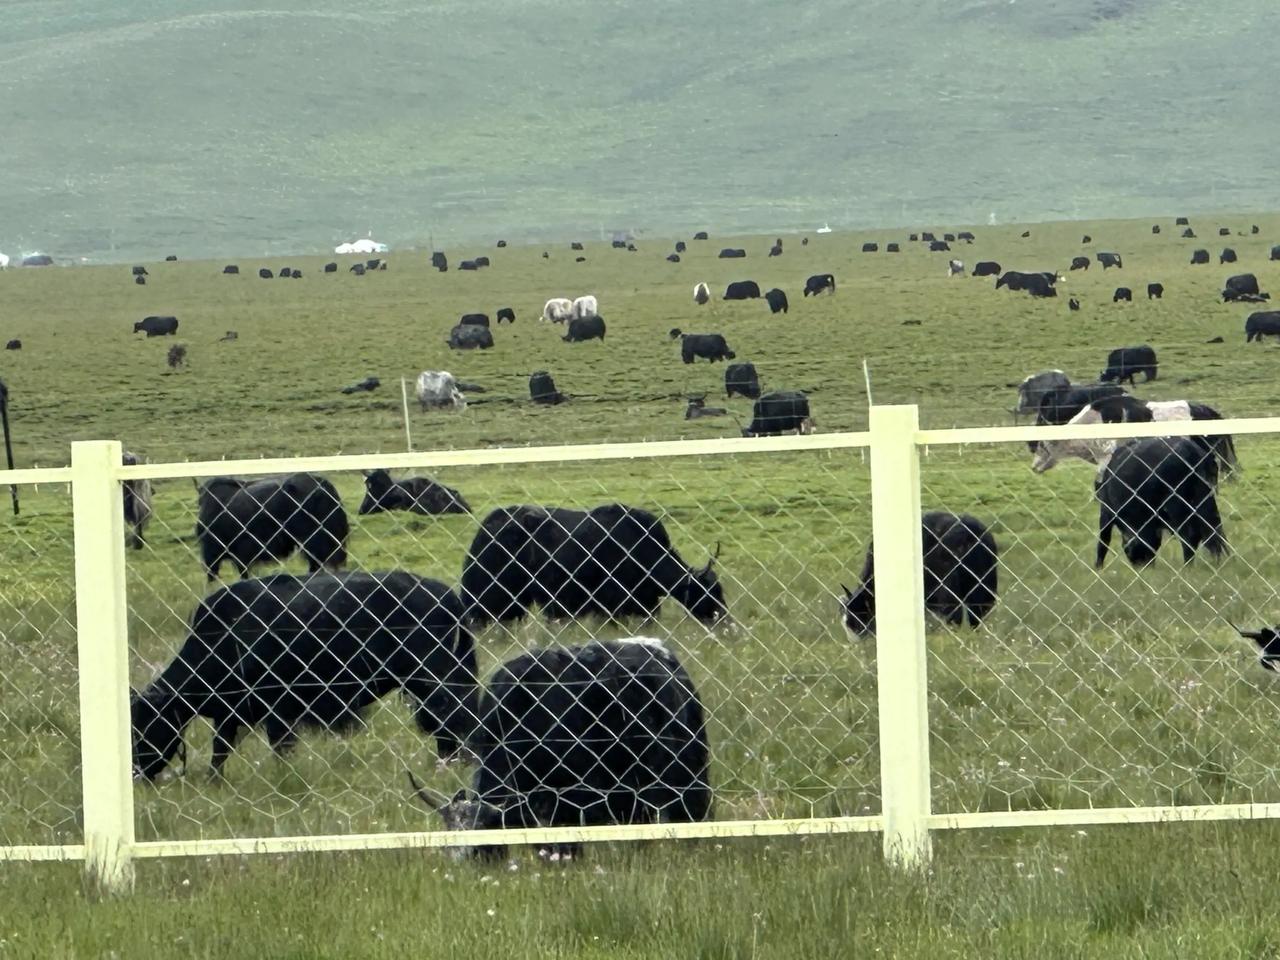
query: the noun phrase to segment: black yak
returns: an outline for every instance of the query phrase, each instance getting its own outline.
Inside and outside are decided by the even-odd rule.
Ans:
[[[1095,567],[1102,568],[1107,554],[1113,529],[1119,528],[1124,552],[1134,568],[1154,561],[1166,530],[1176,535],[1182,546],[1184,562],[1190,562],[1202,545],[1216,558],[1226,554],[1228,547],[1215,495],[1218,478],[1218,460],[1206,438],[1160,437],[1137,439],[1120,444],[1096,480],[1095,493],[1100,505],[1099,531]]]
[[[187,638],[177,655],[145,689],[131,698],[134,775],[154,780],[183,748],[183,730],[199,715],[214,725],[211,770],[218,775],[244,730],[262,724],[275,752],[286,752],[306,728],[344,730],[359,725],[362,710],[396,688],[411,696],[415,723],[424,734],[434,735],[441,758],[456,754],[474,725],[477,686],[474,647],[458,597],[444,584],[404,572],[298,576],[284,574],[236,582],[202,600],[193,615]]]
[[[677,658],[656,639],[637,637],[593,642],[577,647],[541,649],[519,656],[500,667],[479,696],[479,721],[468,744],[479,759],[472,786],[450,798],[427,791],[410,775],[411,784],[422,802],[441,815],[447,830],[616,824],[700,822],[711,817],[713,795],[709,778],[710,755],[703,707],[690,677]],[[506,855],[501,845],[459,848],[455,857]]]
[[[646,511],[616,503],[585,510],[520,506],[501,507],[488,514],[471,543],[461,574],[461,593],[472,623],[508,622],[524,618],[535,604],[550,619],[576,618],[591,615],[614,619],[632,616],[657,617],[663,597],[672,596],[698,620],[712,624],[727,615],[722,587],[713,569],[715,555],[700,569],[685,565],[659,518]]]
[[[972,516],[933,511],[922,514],[922,528],[925,608],[955,625],[979,626],[995,605],[998,588],[998,546],[988,526]],[[844,587],[844,623],[852,633],[860,635],[875,630],[874,543],[868,549],[860,576],[861,584],[856,592]]]
[[[349,522],[336,490],[329,480],[312,474],[301,473],[286,476],[249,481],[224,476],[207,480],[199,489],[196,533],[208,582],[214,581],[224,560],[230,561],[243,579],[255,564],[284,559],[297,550],[302,552],[312,573],[324,567],[339,568],[345,564]]]
[[[470,513],[470,508],[459,492],[428,478],[414,477],[394,481],[386,469],[377,469],[364,473],[366,494],[358,510],[359,516],[382,512],[400,510],[426,515]]]

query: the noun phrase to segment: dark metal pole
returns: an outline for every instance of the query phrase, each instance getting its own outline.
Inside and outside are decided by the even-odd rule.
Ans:
[[[6,384],[0,379],[0,420],[3,424],[4,439],[8,470],[14,470],[14,461],[12,449],[8,416],[8,389]],[[10,485],[11,496],[14,516],[18,516],[20,511],[17,485]]]

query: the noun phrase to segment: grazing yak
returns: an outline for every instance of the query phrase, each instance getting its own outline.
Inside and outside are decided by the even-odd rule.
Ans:
[[[1190,263],[1192,265],[1201,265],[1210,263],[1208,250],[1202,249],[1198,249],[1192,252]]]
[[[1057,295],[1055,284],[1060,279],[1056,271],[1028,272],[1008,270],[997,278],[995,286],[997,290],[1004,286],[1013,291],[1024,291],[1038,297],[1052,297]]]
[[[6,350],[22,350],[22,340],[14,338],[7,341],[5,345]]]
[[[1113,530],[1119,528],[1124,552],[1134,568],[1150,563],[1157,554],[1167,529],[1181,542],[1184,562],[1190,562],[1202,545],[1217,559],[1229,551],[1215,494],[1218,475],[1217,460],[1203,438],[1160,437],[1136,439],[1120,444],[1095,483],[1095,493],[1100,505],[1099,531],[1095,567],[1100,569],[1105,561]]]
[[[529,377],[529,389],[532,402],[544,405],[557,405],[569,399],[556,388],[553,378],[548,371],[535,371]]]
[[[1196,237],[1195,232],[1189,227],[1182,231],[1181,238],[1187,239],[1191,239]]]
[[[836,282],[833,274],[823,274],[821,275],[813,275],[808,278],[803,293],[804,297],[821,294],[825,291],[834,294],[836,290]]]
[[[267,268],[260,268],[258,272],[259,277],[263,279],[272,279],[274,276],[273,272]],[[357,265],[361,267],[360,273],[363,273],[363,265]]]
[[[148,279],[144,276],[139,275],[134,277],[134,281],[136,285],[145,285]]]
[[[761,396],[754,401],[752,422],[742,431],[743,437],[773,436],[794,431],[798,434],[812,433],[815,423],[811,416],[807,395],[798,391],[776,391]]]
[[[1001,272],[1001,266],[998,262],[990,261],[979,261],[975,265],[971,275],[975,277],[994,276],[998,276]]]
[[[1253,312],[1247,319],[1245,327],[1246,337],[1246,342],[1262,342],[1263,337],[1267,335],[1274,335],[1280,338],[1280,311]]]
[[[686,251],[687,247],[685,241],[677,241],[675,244],[675,253],[682,253]]]
[[[414,477],[394,481],[386,469],[376,469],[364,473],[366,494],[358,510],[359,516],[390,511],[404,511],[425,515],[464,514],[472,512],[469,506],[458,491],[428,478]]]
[[[768,257],[774,257],[781,256],[783,252],[783,246],[781,238],[777,238],[774,245],[769,249]]]
[[[1127,381],[1132,385],[1136,374],[1140,373],[1144,375],[1144,382],[1157,379],[1158,365],[1156,353],[1152,347],[1147,345],[1113,349],[1108,355],[1106,368],[1099,374],[1099,381],[1103,383],[1114,382],[1118,384]]]
[[[1073,258],[1069,269],[1072,271],[1079,270],[1088,270],[1091,264],[1091,262],[1088,257],[1078,256]]]
[[[760,288],[757,282],[752,280],[732,282],[728,284],[722,299],[727,300],[742,300],[755,299],[761,296]]]
[[[698,305],[705,305],[712,299],[708,285],[704,282],[700,282],[694,286],[693,296],[694,302]]]
[[[331,262],[324,265],[323,270],[324,274],[336,273],[338,269],[338,264],[335,262]]]
[[[1137,422],[1161,422],[1223,419],[1220,413],[1207,405],[1186,400],[1166,401],[1143,401],[1127,394],[1100,399],[1088,405],[1067,422],[1072,425]],[[1032,467],[1034,472],[1043,473],[1066,457],[1077,457],[1104,468],[1115,451],[1117,441],[1105,439],[1040,440]],[[1229,434],[1202,438],[1217,458],[1220,472],[1225,477],[1230,477],[1236,469],[1237,461],[1233,439]]]
[[[573,314],[573,301],[567,298],[552,298],[545,302],[541,318],[543,322],[547,321],[559,323],[569,320]]]
[[[131,479],[122,482],[123,506],[123,513],[126,530],[126,546],[139,550],[145,545],[144,534],[146,526],[152,514],[152,487],[149,479]],[[122,466],[137,466],[140,461],[136,455],[128,451],[122,451]]]
[[[256,564],[284,559],[299,550],[306,559],[310,573],[324,568],[339,569],[345,564],[349,522],[341,501],[331,481],[312,474],[300,473],[285,476],[248,481],[230,477],[211,478],[199,488],[196,534],[208,583],[216,579],[223,561],[230,561],[243,580]]]
[[[1016,415],[1036,413],[1045,394],[1054,390],[1070,389],[1071,385],[1069,378],[1062,370],[1055,369],[1040,372],[1027,377],[1017,386],[1018,394],[1018,403],[1012,412]]]
[[[133,333],[144,332],[148,338],[169,335],[176,335],[179,323],[176,317],[170,316],[149,316],[133,324]]]
[[[878,244],[875,242],[866,242],[862,244],[861,252],[865,253],[878,252]]]
[[[487,314],[475,313],[462,315],[459,321],[459,325],[471,325],[489,327],[491,323]]]
[[[950,247],[948,242],[935,240],[929,244],[929,250],[932,252],[939,252],[950,251]]]
[[[229,264],[224,266],[222,273],[225,275],[239,275],[239,265]]]
[[[401,690],[412,699],[415,724],[423,734],[435,736],[440,757],[455,755],[474,725],[477,685],[474,643],[464,623],[461,601],[446,585],[407,572],[320,574],[305,577],[283,574],[227,585],[202,601],[193,614],[187,638],[176,656],[144,690],[131,696],[133,768],[137,777],[154,780],[183,748],[183,731],[198,715],[213,723],[212,772],[218,776],[244,730],[261,725],[276,754],[284,754],[308,728],[344,731],[360,726],[363,710],[392,691]]]
[[[726,397],[731,398],[736,394],[751,399],[760,397],[760,385],[756,369],[751,362],[731,363],[725,369],[725,381]]]
[[[494,347],[494,340],[491,330],[486,326],[481,326],[473,324],[459,324],[452,328],[446,342],[450,349],[488,349]]]
[[[479,267],[477,260],[464,260],[459,263],[458,268],[461,271],[477,271]]]
[[[513,324],[516,320],[515,310],[508,306],[497,309],[495,320],[498,325],[504,322]]]
[[[433,408],[449,407],[459,411],[465,409],[466,401],[453,375],[446,371],[423,371],[418,376],[415,383],[415,394],[423,411]]]
[[[605,340],[606,326],[604,319],[599,316],[589,316],[584,318],[576,317],[569,322],[567,332],[561,339],[566,342],[583,342],[594,339]]]
[[[667,255],[665,259],[669,262],[677,263],[681,262],[681,258],[679,254],[672,253]]]
[[[1230,248],[1225,248],[1220,252],[1219,259],[1220,266],[1227,263],[1236,263],[1238,259],[1235,251]]]
[[[1096,254],[1098,262],[1103,266],[1104,271],[1110,267],[1122,268],[1122,261],[1120,255],[1114,253],[1104,252],[1100,252]]]
[[[1224,302],[1260,302],[1269,299],[1269,294],[1261,293],[1256,275],[1250,273],[1230,276],[1225,282],[1222,297]]]
[[[355,263],[349,268],[349,272],[357,276],[364,276],[366,272],[365,264],[361,263]]]
[[[1132,292],[1130,288],[1126,287],[1117,287],[1113,295],[1113,303],[1120,302],[1132,302]]]
[[[444,252],[436,251],[431,254],[431,265],[440,272],[447,272],[448,266],[447,256]]]
[[[988,526],[972,516],[933,511],[922,514],[922,532],[925,609],[958,626],[979,626],[996,604],[998,588],[998,546]],[[875,630],[875,590],[874,547],[872,543],[868,548],[860,577],[861,583],[856,593],[845,586],[843,609],[845,627],[854,635],[862,635]]]
[[[1182,216],[1175,218],[1175,226],[1185,226],[1189,225],[1189,220],[1187,217]]]
[[[1070,311],[1080,311],[1080,301],[1076,298],[1073,297],[1068,300],[1068,307]]]
[[[1276,245],[1270,248],[1270,255],[1269,257],[1270,261],[1280,261],[1280,245]]]
[[[1161,283],[1156,282],[1147,284],[1147,295],[1149,300],[1154,299],[1162,299],[1164,289]]]
[[[714,554],[703,568],[691,568],[683,561],[660,520],[650,512],[620,504],[607,504],[587,510],[525,506],[498,507],[487,515],[471,544],[463,566],[460,589],[471,623],[509,622],[523,619],[535,605],[550,619],[559,620],[593,615],[609,619],[657,616],[664,596],[678,600],[694,618],[708,625],[727,616],[722,587],[713,569]]]
[[[745,249],[737,248],[726,248],[719,251],[718,258],[723,259],[732,259],[745,258],[747,255]]]
[[[785,292],[778,288],[774,288],[765,292],[764,296],[772,314],[776,314],[781,313],[786,314],[789,310],[788,300]]]
[[[736,353],[729,348],[722,334],[686,334],[676,328],[670,331],[670,339],[681,339],[681,359],[686,364],[692,364],[699,356],[713,362],[720,360],[730,360],[736,358]]]
[[[459,790],[452,798],[426,790],[410,773],[410,783],[420,800],[440,817],[446,830],[462,830],[648,823],[692,823],[710,819],[713,803],[705,712],[693,682],[674,654],[655,638],[635,637],[595,641],[582,646],[539,649],[516,657],[499,668],[479,695],[478,722],[468,745],[478,759],[470,790]],[[454,848],[454,859],[506,857],[506,847],[496,844]],[[554,855],[576,856],[577,844],[553,845]]]
[[[136,277],[139,276],[147,276],[148,272],[145,267],[146,266],[132,266],[132,275]]]
[[[699,231],[694,234],[692,239],[696,241],[705,241],[709,239],[709,234],[705,231]]]
[[[948,277],[962,276],[964,273],[964,265],[963,261],[956,259],[951,259],[948,263]]]
[[[900,252],[900,244],[896,242],[891,242],[886,245],[886,253],[896,253]]]
[[[571,319],[582,319],[599,316],[598,301],[594,295],[584,295],[573,300],[571,307]]]

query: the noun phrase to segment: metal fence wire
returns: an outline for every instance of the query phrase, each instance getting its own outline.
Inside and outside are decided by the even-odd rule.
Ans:
[[[80,843],[80,790],[74,578],[68,559],[71,554],[71,501],[65,482],[19,485],[20,514],[6,519],[7,535],[0,540],[0,845],[60,845]]]
[[[151,786],[135,791],[139,840],[170,840],[440,829],[445,821],[416,802],[406,770],[439,798],[478,788],[495,762],[515,767],[492,795],[538,793],[538,811],[514,810],[520,826],[592,824],[623,800],[591,798],[648,777],[655,796],[677,789],[685,761],[661,764],[641,756],[651,732],[661,757],[697,735],[704,740],[715,803],[695,820],[867,815],[879,812],[874,670],[865,647],[850,646],[843,631],[837,587],[868,538],[871,519],[867,458],[853,450],[633,460],[620,465],[575,464],[326,473],[324,483],[274,476],[235,486],[220,480],[156,482],[155,510],[141,550],[130,552],[129,598],[136,765]],[[206,557],[260,558],[252,581],[207,580]],[[495,757],[458,746],[471,730],[489,750],[497,737],[512,756]],[[687,684],[706,729],[699,732],[673,689]],[[591,645],[646,637],[645,656]],[[265,719],[253,734],[231,730],[233,714]],[[478,681],[491,694],[484,702],[450,691]],[[328,574],[345,534],[345,574]],[[587,651],[570,664],[546,661],[565,649]],[[512,684],[520,685],[499,701],[494,677]],[[533,748],[519,738],[551,741]]]
[[[108,887],[128,887],[132,857],[410,846],[481,847],[643,837],[882,831],[887,855],[905,865],[927,861],[932,829],[1280,816],[1275,700],[1258,653],[1280,654],[1273,624],[1280,556],[1272,478],[1280,449],[1280,420],[1249,420],[920,431],[915,407],[872,408],[869,433],[229,463],[122,465],[119,443],[74,444],[71,469],[40,474],[72,488],[42,487],[2,548],[5,671],[0,671],[0,857],[81,857]],[[1062,440],[1094,446],[1037,473],[1028,444]]]

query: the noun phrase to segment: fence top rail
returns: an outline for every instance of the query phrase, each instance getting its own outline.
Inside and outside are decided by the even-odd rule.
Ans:
[[[71,467],[65,467],[0,470],[0,485],[4,486],[13,485],[29,485],[43,483],[63,483],[70,482],[72,478]]]
[[[1174,436],[1203,436],[1280,433],[1280,417],[1216,420],[1168,421],[1145,423],[1086,424],[1052,426],[987,427],[923,430],[916,434],[916,443],[923,445],[940,445],[978,444],[1077,439],[1122,439]]]
[[[833,450],[866,447],[870,441],[868,432],[749,438],[737,437],[674,441],[492,448],[291,458],[251,459],[147,464],[118,469],[120,479],[152,479],[273,474],[304,471],[339,471],[356,470],[567,462],[716,455]]]

